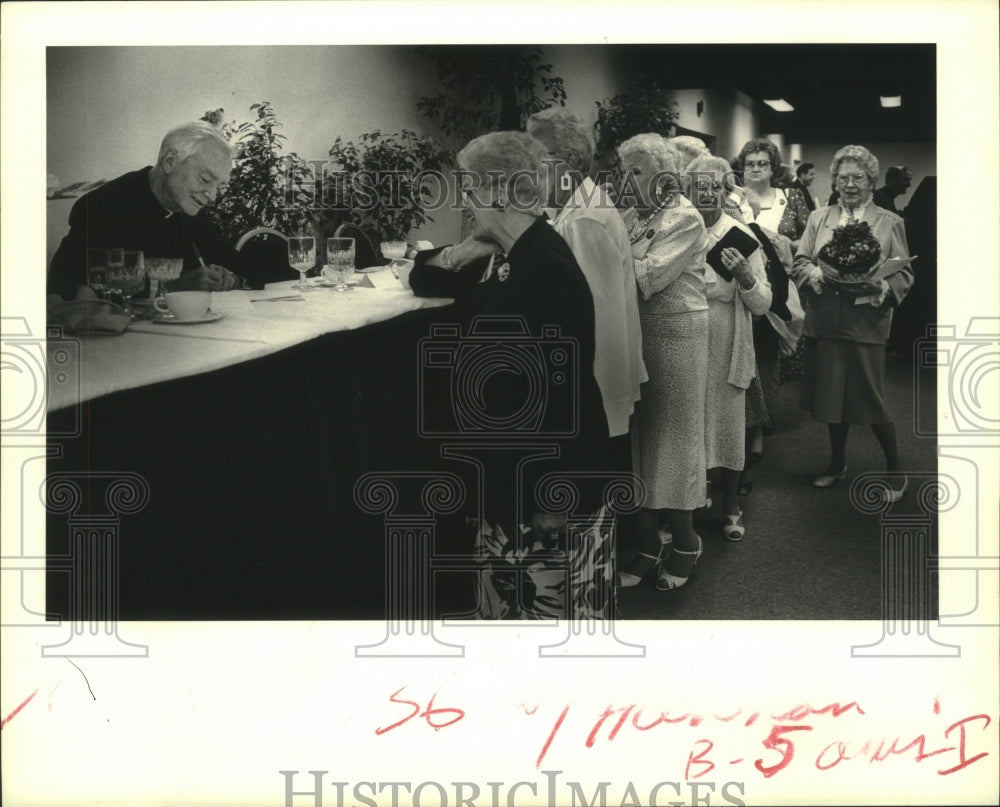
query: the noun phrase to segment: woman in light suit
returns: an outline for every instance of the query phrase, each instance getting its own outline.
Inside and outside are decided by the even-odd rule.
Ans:
[[[888,472],[899,472],[899,458],[894,424],[885,399],[884,386],[885,344],[889,333],[893,309],[901,303],[913,283],[912,271],[905,267],[859,291],[866,301],[836,291],[823,282],[823,272],[816,264],[818,252],[831,239],[836,228],[851,222],[867,221],[880,244],[882,259],[908,256],[903,218],[872,203],[872,195],[879,173],[879,162],[867,148],[850,144],[837,151],[831,165],[832,182],[839,193],[839,203],[815,210],[810,216],[795,259],[793,274],[801,290],[805,312],[804,334],[806,338],[801,408],[810,412],[813,420],[828,424],[831,453],[830,465],[811,484],[827,488],[846,475],[846,443],[850,424],[869,424],[884,453]],[[899,501],[907,489],[905,477],[901,488],[888,489],[888,501]]]

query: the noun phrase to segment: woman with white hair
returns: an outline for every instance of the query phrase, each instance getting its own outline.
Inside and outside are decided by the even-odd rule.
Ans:
[[[824,282],[824,274],[817,264],[820,250],[830,242],[838,228],[854,223],[866,222],[879,245],[881,259],[909,256],[903,218],[874,204],[871,197],[879,175],[878,159],[865,147],[849,144],[836,152],[831,165],[832,181],[839,194],[839,203],[815,210],[809,217],[794,264],[795,279],[803,293],[805,347],[801,407],[810,412],[813,420],[828,424],[831,458],[827,469],[813,480],[814,487],[829,487],[846,475],[846,443],[850,424],[869,424],[883,451],[889,473],[900,469],[895,429],[884,393],[885,345],[891,325],[893,309],[901,303],[913,283],[913,274],[907,266],[882,279],[864,284],[851,293]],[[905,478],[901,489],[890,488],[886,494],[889,501],[899,501],[907,489]]]
[[[732,188],[733,176],[728,161],[711,155],[696,158],[688,166],[685,179],[690,199],[701,214],[708,233],[710,257],[714,246],[724,239],[741,238],[747,245],[742,251],[730,245],[723,248],[715,268],[707,262],[703,264],[707,285],[708,311],[708,368],[705,401],[705,442],[706,468],[721,468],[723,487],[724,536],[731,541],[743,540],[745,529],[738,499],[739,478],[745,463],[746,392],[756,374],[756,367],[752,331],[752,316],[766,314],[771,302],[771,290],[766,276],[763,255],[754,235],[745,224],[722,212]]]
[[[460,307],[465,324],[453,372],[469,382],[453,386],[452,410],[470,417],[479,437],[493,437],[526,446],[517,457],[511,450],[485,451],[481,458],[483,502],[475,519],[475,556],[481,560],[476,613],[481,618],[609,617],[613,591],[600,583],[609,578],[614,544],[614,519],[598,492],[582,484],[573,515],[588,514],[568,537],[565,511],[557,513],[538,486],[547,474],[600,473],[607,456],[608,427],[593,370],[595,349],[594,304],[587,282],[567,243],[541,215],[548,187],[545,147],[527,134],[498,131],[473,139],[456,158],[472,184],[464,189],[465,203],[474,218],[473,238],[481,244],[484,256],[502,250],[507,260],[491,269]]]
[[[708,316],[703,261],[708,244],[704,224],[693,206],[680,194],[677,151],[656,133],[635,135],[617,147],[625,178],[622,197],[632,196],[634,206],[628,217],[632,254],[640,296],[639,308],[644,358],[649,376],[636,410],[632,446],[634,471],[644,485],[645,497],[637,520],[638,554],[618,575],[619,587],[636,586],[647,572],[658,568],[657,587],[665,591],[685,584],[703,546],[692,524],[692,512],[705,502],[704,406],[708,345]],[[668,558],[660,569],[664,546],[659,533],[661,512],[665,511],[673,541]]]
[[[680,163],[679,167],[681,171],[685,170],[692,160],[700,156],[709,155],[710,151],[704,142],[699,138],[687,135],[679,135],[669,138],[668,142],[677,150],[679,157]]]
[[[527,120],[526,131],[547,147],[551,170],[549,202],[556,210],[552,223],[558,233],[566,240],[586,277],[594,300],[596,320],[596,349],[594,372],[601,391],[611,437],[624,441],[623,455],[629,469],[628,450],[629,421],[640,394],[640,386],[648,377],[643,363],[637,289],[630,243],[626,227],[610,196],[587,176],[595,147],[590,132],[577,117],[560,108],[550,108],[534,114]]]

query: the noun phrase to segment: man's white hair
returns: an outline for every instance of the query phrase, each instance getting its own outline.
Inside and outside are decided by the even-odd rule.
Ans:
[[[211,145],[232,158],[232,148],[219,129],[206,121],[196,121],[183,124],[169,131],[162,140],[158,156],[158,164],[162,164],[168,153],[172,151],[178,156],[178,162],[183,162],[194,153],[204,146]]]

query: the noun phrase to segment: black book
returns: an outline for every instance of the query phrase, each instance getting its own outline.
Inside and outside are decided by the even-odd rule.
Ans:
[[[734,277],[723,264],[721,254],[724,249],[731,247],[735,248],[745,257],[749,257],[760,245],[754,237],[733,225],[725,234],[708,252],[706,256],[706,261],[720,277],[727,281],[731,281]]]

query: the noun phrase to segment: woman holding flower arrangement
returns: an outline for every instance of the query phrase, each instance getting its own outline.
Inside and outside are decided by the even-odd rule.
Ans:
[[[829,467],[811,483],[817,487],[829,487],[846,475],[846,443],[850,424],[870,425],[884,453],[888,472],[900,471],[895,427],[884,394],[884,357],[893,309],[901,303],[913,283],[912,271],[903,263],[897,264],[886,259],[909,257],[902,218],[872,203],[872,195],[879,173],[878,159],[863,146],[848,145],[836,152],[831,167],[832,180],[840,195],[838,204],[819,208],[810,215],[794,263],[794,275],[802,294],[805,313],[804,334],[806,338],[801,407],[811,413],[813,420],[828,424],[831,453]],[[906,489],[905,479],[902,488],[888,491],[889,501],[899,501]]]

